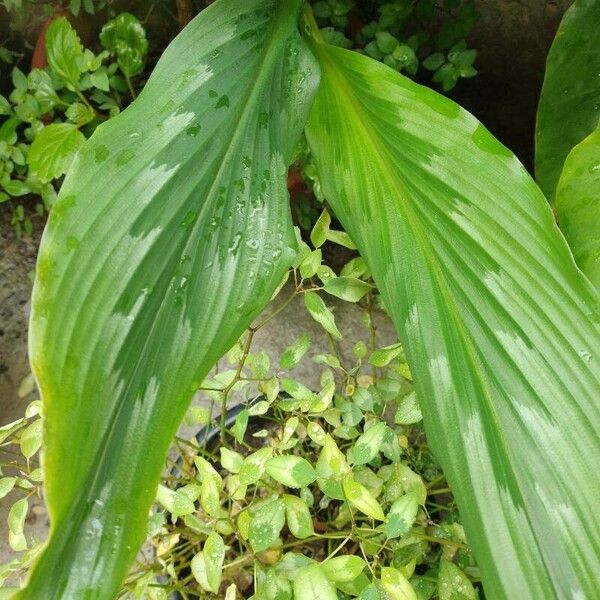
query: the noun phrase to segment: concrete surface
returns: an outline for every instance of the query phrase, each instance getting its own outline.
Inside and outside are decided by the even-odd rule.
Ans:
[[[24,402],[20,402],[17,393],[20,383],[30,372],[27,357],[27,336],[29,305],[32,283],[30,274],[35,270],[35,258],[41,232],[39,225],[33,237],[17,239],[10,221],[10,212],[7,206],[3,205],[0,211],[0,425],[13,420],[14,415],[20,416],[25,407]]]

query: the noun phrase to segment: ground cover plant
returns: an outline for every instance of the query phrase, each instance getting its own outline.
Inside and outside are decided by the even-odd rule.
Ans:
[[[187,437],[176,436],[168,456],[156,500],[148,518],[146,551],[137,558],[115,597],[165,599],[175,592],[183,598],[323,599],[358,596],[420,599],[449,598],[460,591],[464,598],[476,598],[480,577],[444,476],[427,445],[410,371],[399,343],[381,348],[371,314],[378,297],[362,259],[350,259],[335,278],[321,259],[321,249],[303,244],[281,299],[227,352],[227,363],[211,373],[200,387],[204,402],[189,409],[184,422],[209,429]],[[355,340],[349,361],[343,359],[335,315],[325,308],[313,316],[327,319],[321,335],[330,345],[330,352],[315,352],[313,341],[305,333],[273,360],[255,345],[256,334],[270,328],[277,311],[306,296],[326,295],[325,288],[361,305],[364,325],[351,334]],[[25,575],[44,543],[31,544],[22,533],[29,500],[42,492],[40,469],[31,470],[33,455],[41,447],[39,401],[33,402],[26,418],[5,428],[4,445],[21,453],[19,476],[0,478],[2,492],[15,496],[14,487],[26,492],[29,498],[17,500],[11,512],[11,545],[25,551],[21,558],[5,566],[2,576],[13,583]],[[294,368],[311,360],[320,376],[320,387],[314,392],[294,376]],[[237,399],[242,410],[222,420],[216,406],[225,410]],[[341,292],[329,283],[341,279],[354,285]],[[318,243],[323,230],[318,228],[314,236]]]
[[[429,442],[455,498],[486,598],[592,598],[597,595],[600,553],[595,503],[600,490],[595,471],[600,461],[599,296],[593,284],[598,252],[596,223],[598,195],[597,92],[600,56],[592,47],[584,54],[568,53],[600,19],[600,4],[592,0],[577,1],[567,15],[551,52],[539,111],[536,168],[540,182],[551,201],[558,182],[556,208],[583,273],[558,229],[546,197],[518,160],[474,118],[447,98],[402,76],[413,68],[402,45],[380,35],[361,53],[331,44],[331,31],[321,30],[309,5],[293,0],[283,2],[218,0],[194,19],[165,52],[138,99],[124,112],[100,126],[76,155],[48,221],[38,261],[31,331],[32,364],[43,396],[45,492],[53,524],[52,535],[18,598],[112,598],[146,536],[147,514],[154,499],[167,449],[193,395],[216,362],[258,316],[299,256],[287,195],[287,171],[305,134],[312,176],[345,231],[336,237],[357,248],[396,327],[415,385]],[[340,592],[361,597],[417,597],[410,568],[344,559],[371,572],[366,589]],[[369,488],[355,477],[343,478],[339,499],[371,518],[393,528],[395,510],[386,505],[387,515],[360,490]],[[214,535],[192,565],[192,574],[203,588],[215,591],[224,541]],[[326,575],[330,547],[321,565],[283,563],[308,586],[318,580],[333,598],[341,586]],[[210,514],[207,497],[214,499],[222,475],[198,459],[200,505]],[[298,482],[277,462],[290,456],[268,456],[255,470],[292,489]],[[322,288],[360,297],[370,283],[330,273]],[[310,290],[304,296],[308,311],[336,338],[335,325],[320,296]],[[256,509],[255,545],[243,521],[235,526],[256,554],[269,537]],[[471,56],[459,40],[447,62],[468,75]],[[347,14],[337,3],[318,3],[317,17],[335,24]],[[358,432],[372,464],[372,438],[389,426],[380,420]],[[325,212],[313,228],[313,245],[333,235]],[[455,573],[461,583],[447,598],[476,593],[462,571]],[[241,459],[225,454],[220,465],[235,480]],[[269,509],[279,523],[287,510],[285,498],[276,497]],[[174,507],[176,490],[159,488],[159,500]],[[301,416],[307,405],[288,390]],[[356,465],[357,450],[350,448],[344,459]],[[275,412],[291,400],[273,400]],[[410,490],[396,500],[410,505]],[[438,571],[456,568],[444,561]]]

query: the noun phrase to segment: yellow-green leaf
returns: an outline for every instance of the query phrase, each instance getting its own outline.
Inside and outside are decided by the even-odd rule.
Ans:
[[[283,498],[276,498],[265,502],[251,508],[251,519],[248,526],[248,538],[254,552],[259,552],[267,549],[274,545],[285,522],[285,504]]]
[[[317,565],[312,565],[299,571],[295,576],[292,583],[293,584],[294,598],[298,598],[304,600],[337,600],[338,597],[334,585],[329,581],[321,568]]]
[[[311,515],[307,505],[301,498],[291,495],[285,495],[284,498],[287,524],[290,531],[296,538],[304,539],[314,534],[313,524]]]
[[[366,566],[365,560],[359,556],[346,555],[342,556],[336,556],[321,563],[321,568],[329,580],[336,583],[343,583],[352,581],[358,577]]]
[[[391,600],[418,600],[415,592],[410,583],[399,570],[391,567],[383,567],[381,571],[381,583],[382,587]]]
[[[340,339],[342,337],[336,325],[333,313],[326,305],[320,296],[315,292],[305,292],[304,297],[305,305],[309,313],[315,321],[321,324],[324,329],[335,338]]]
[[[600,513],[593,509],[600,495],[597,467],[600,462],[600,330],[600,303],[598,294],[574,266],[572,256],[557,229],[546,199],[517,159],[472,116],[450,100],[411,81],[386,66],[357,53],[315,42],[314,49],[321,63],[322,80],[307,128],[307,138],[326,198],[367,263],[398,332],[415,379],[429,441],[455,495],[469,541],[479,565],[486,595],[493,599],[595,597],[600,560]]]
[[[376,520],[383,521],[386,519],[380,504],[366,487],[354,480],[352,473],[348,473],[344,478],[342,482],[343,490],[345,497],[350,504],[366,515]]]
[[[67,82],[72,89],[77,89],[80,72],[78,61],[83,55],[83,49],[78,35],[65,17],[61,17],[53,21],[48,28],[45,38],[46,57],[49,65],[56,74],[62,79]]]
[[[77,152],[85,141],[85,137],[73,123],[55,123],[49,125],[42,130],[34,140],[29,151],[27,159],[32,173],[42,182],[48,182],[65,174],[72,162]]]
[[[216,594],[219,590],[222,574],[222,570],[225,554],[225,545],[220,535],[213,531],[208,537],[203,547],[203,552],[207,583],[210,591]]]
[[[283,455],[274,457],[268,460],[265,465],[266,471],[271,477],[280,483],[292,488],[298,488],[305,487],[314,481],[317,476],[314,469],[307,460],[299,456],[287,455]]]
[[[596,130],[571,150],[567,157],[557,186],[555,204],[559,225],[569,244],[579,267],[586,275],[595,287],[600,291],[600,125]]]
[[[439,600],[477,600],[478,596],[470,580],[460,568],[448,560],[441,559],[438,580],[438,594]]]

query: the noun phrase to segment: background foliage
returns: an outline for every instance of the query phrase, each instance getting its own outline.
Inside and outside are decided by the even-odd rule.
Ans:
[[[50,28],[46,45],[53,45],[57,35],[64,36],[64,44],[46,56],[48,66],[28,71],[24,63],[28,55],[0,46],[0,62],[5,61],[1,72],[11,75],[13,87],[0,96],[0,201],[12,214],[12,222],[18,235],[31,234],[35,222],[42,224],[73,156],[83,140],[91,135],[99,123],[118,114],[136,95],[146,76],[145,67],[149,43],[142,23],[133,14],[115,11],[128,3],[110,1],[74,0],[66,4],[53,2],[31,3],[27,0],[7,0],[4,4],[12,20],[32,19],[31,29],[40,28],[56,9],[77,17],[80,13],[109,15],[91,49],[83,48],[75,30],[67,32],[68,23]],[[358,3],[346,1],[313,2],[324,36],[332,43],[364,52],[402,72],[447,91],[451,90],[461,77],[474,77],[476,51],[467,48],[466,39],[478,17],[473,2],[468,0],[447,0],[437,3],[430,0]],[[308,201],[298,204],[299,223],[309,230],[318,214]],[[178,16],[164,3],[150,2],[144,9],[146,19],[152,10],[163,11],[165,20],[174,22]],[[37,137],[32,156],[28,151]],[[43,129],[50,129],[39,137]]]

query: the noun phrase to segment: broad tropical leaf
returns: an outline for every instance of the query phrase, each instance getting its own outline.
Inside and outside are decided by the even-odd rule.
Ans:
[[[560,227],[570,245],[577,263],[593,284],[600,290],[600,126],[595,131],[576,146],[568,155],[557,186],[555,206]]]
[[[136,103],[98,129],[77,156],[50,217],[40,251],[33,301],[30,354],[45,404],[45,469],[47,498],[52,524],[51,539],[19,599],[112,598],[145,536],[147,512],[155,494],[165,453],[192,395],[216,360],[229,348],[265,304],[293,261],[295,244],[286,191],[286,172],[317,84],[318,68],[296,31],[300,0],[249,0],[242,5],[234,0],[219,0],[197,17],[167,49]]]
[[[553,200],[565,159],[573,147],[580,142],[596,128],[600,115],[600,47],[598,43],[598,31],[600,27],[600,0],[576,0],[565,14],[547,58],[545,76],[537,116],[535,169],[537,181],[548,198]]]
[[[600,448],[600,315],[598,295],[576,268],[564,239],[560,236],[545,198],[513,154],[499,143],[476,119],[453,102],[362,55],[314,41],[314,49],[321,65],[322,81],[307,127],[307,135],[326,198],[367,262],[404,345],[416,381],[428,437],[455,494],[464,524],[479,564],[487,599],[523,600],[592,598],[598,596],[600,565],[600,517],[598,512]]]

